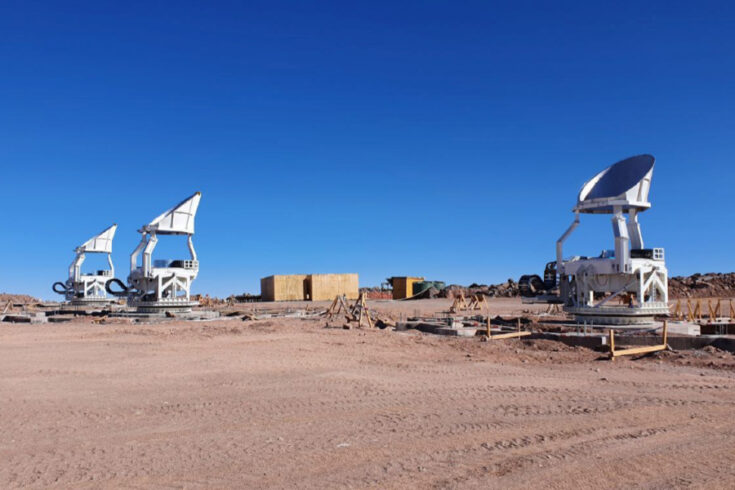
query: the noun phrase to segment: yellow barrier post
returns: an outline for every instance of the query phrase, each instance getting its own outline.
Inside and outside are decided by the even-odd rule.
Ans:
[[[609,346],[612,358],[613,361],[614,357],[613,353],[615,352],[614,331],[615,330],[611,329],[609,331]]]
[[[720,300],[718,299],[715,307],[713,308],[712,304],[712,300],[708,300],[709,319],[710,323],[712,323],[716,322],[720,315]]]
[[[687,302],[687,317],[688,321],[693,322],[696,320],[702,321],[701,304],[701,300],[697,299],[695,304],[697,306],[693,306],[691,301],[688,297]]]
[[[677,300],[674,313],[673,316],[678,320],[683,320],[683,315],[681,305],[681,300]]]

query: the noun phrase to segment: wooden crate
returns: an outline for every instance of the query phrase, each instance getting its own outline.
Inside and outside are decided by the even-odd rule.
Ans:
[[[273,275],[261,279],[261,296],[263,301],[299,301],[305,299],[306,288],[305,283],[307,275]]]
[[[308,299],[313,301],[332,300],[339,295],[346,295],[347,299],[357,299],[359,295],[359,281],[358,274],[354,273],[348,273],[346,274],[315,274],[309,275],[306,279],[306,290],[308,295]]]

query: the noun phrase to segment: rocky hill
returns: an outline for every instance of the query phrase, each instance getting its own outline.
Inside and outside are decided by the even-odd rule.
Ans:
[[[735,273],[698,273],[690,276],[678,276],[669,278],[669,294],[671,299],[712,297],[725,298],[735,298]],[[488,285],[473,284],[469,286],[451,285],[440,291],[433,291],[431,297],[453,298],[462,293],[467,297],[473,294],[480,293],[490,297],[516,297],[520,294],[517,282],[511,279],[501,284]]]
[[[700,274],[698,273],[693,275],[684,277],[680,276],[669,278],[669,294],[671,299],[685,298],[689,297],[696,298],[708,297],[731,298],[735,298],[735,273],[710,273]]]
[[[13,304],[32,304],[39,303],[39,300],[28,295],[18,294],[0,293],[0,307],[3,307],[9,302]]]

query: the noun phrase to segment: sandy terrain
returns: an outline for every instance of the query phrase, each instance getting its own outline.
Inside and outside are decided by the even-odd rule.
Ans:
[[[732,355],[712,349],[684,354],[669,353],[643,359],[600,360],[601,354],[548,341],[480,341],[383,330],[326,329],[323,320],[278,319],[244,322],[237,318],[213,322],[131,325],[123,322],[94,325],[88,319],[57,325],[0,325],[0,487],[177,488],[407,488],[520,488],[683,487],[734,488],[735,482],[735,361]],[[435,309],[436,303],[375,304],[374,309],[408,313]],[[521,307],[509,300],[493,305],[506,312]]]

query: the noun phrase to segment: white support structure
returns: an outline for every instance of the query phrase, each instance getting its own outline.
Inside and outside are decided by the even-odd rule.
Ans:
[[[534,301],[533,295],[545,301],[562,303],[565,311],[574,315],[578,321],[594,324],[622,325],[652,322],[654,315],[668,315],[668,275],[663,248],[645,249],[637,214],[651,208],[648,198],[655,159],[650,155],[639,155],[621,161],[602,171],[583,186],[574,209],[575,219],[569,229],[558,239],[556,247],[556,267],[558,295],[540,294],[531,287],[527,287],[529,303]],[[615,250],[605,251],[598,257],[575,257],[564,260],[563,244],[580,223],[580,214],[611,214]]]
[[[141,241],[130,256],[130,271],[126,293],[129,305],[135,307],[141,312],[176,311],[188,311],[199,303],[191,300],[191,284],[198,274],[199,266],[192,239],[195,231],[194,222],[202,193],[197,192],[161,215],[140,229]],[[190,259],[178,260],[159,260],[153,261],[152,257],[159,236],[178,235],[186,236],[190,255]],[[142,253],[141,264],[137,263]]]
[[[114,275],[114,266],[111,259],[112,243],[118,226],[114,224],[75,249],[75,257],[68,270],[68,280],[64,283],[58,282],[53,285],[52,289],[59,294],[63,294],[66,300],[75,305],[95,305],[107,303],[112,300],[106,295],[105,285]],[[94,273],[82,273],[81,267],[88,253],[107,254],[107,259],[109,266],[109,270],[99,270]]]

